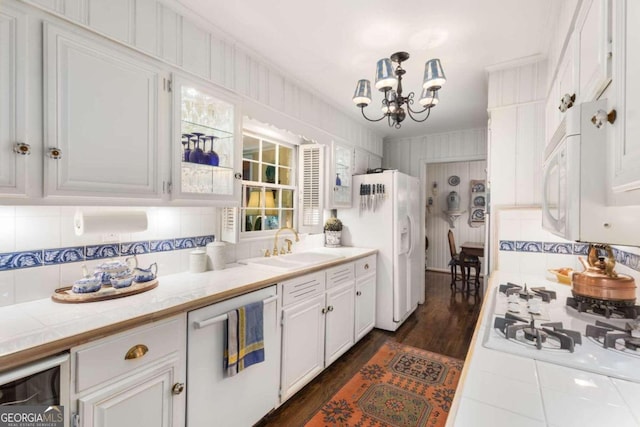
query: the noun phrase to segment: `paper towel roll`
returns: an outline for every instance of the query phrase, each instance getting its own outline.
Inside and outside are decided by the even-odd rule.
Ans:
[[[74,224],[75,234],[79,236],[88,233],[124,233],[145,231],[148,226],[147,212],[141,211],[119,212],[87,214],[80,211],[74,216]]]

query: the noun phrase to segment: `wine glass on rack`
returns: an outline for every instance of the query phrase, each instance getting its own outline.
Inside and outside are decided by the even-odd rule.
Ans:
[[[188,162],[189,160],[189,156],[191,151],[190,146],[190,139],[192,136],[192,134],[186,133],[182,135],[183,155],[183,161]]]
[[[204,151],[205,149],[206,151],[206,143],[209,138],[209,136],[204,135],[203,137],[202,135],[203,147],[203,152],[201,156],[198,161],[199,164],[209,165],[210,164],[211,156],[210,152]]]
[[[207,137],[211,140],[210,150],[208,153],[209,157],[209,161],[208,164],[212,166],[219,166],[219,155],[213,149],[213,145],[214,141],[217,137],[213,135]]]
[[[200,137],[204,135],[203,133],[195,132],[191,133],[195,138],[193,139],[195,148],[190,152],[189,157],[189,162],[194,163],[199,163],[201,158],[203,154],[203,150],[200,147]]]

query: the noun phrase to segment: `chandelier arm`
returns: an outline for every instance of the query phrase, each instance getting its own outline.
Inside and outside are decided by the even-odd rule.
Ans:
[[[410,108],[408,108],[408,112],[410,117],[416,122],[423,122],[427,120],[429,118],[430,114],[432,108],[426,108],[423,110],[419,112],[413,112],[414,113],[421,113],[425,111],[426,110],[428,110],[427,115],[422,119],[418,119],[415,117],[414,117]]]
[[[364,107],[361,107],[361,111],[364,118],[369,121],[373,122],[377,122],[380,121],[386,117],[387,115],[385,114],[381,117],[377,119],[371,119],[366,116],[364,112]]]

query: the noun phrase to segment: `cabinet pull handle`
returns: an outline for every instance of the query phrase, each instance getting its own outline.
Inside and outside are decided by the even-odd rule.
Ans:
[[[140,358],[144,356],[149,350],[147,346],[143,344],[137,344],[129,349],[126,354],[125,356],[125,360],[130,360]]]
[[[612,124],[616,121],[617,113],[615,108],[608,113],[603,110],[599,110],[592,116],[591,121],[597,128],[601,128],[606,122]]]
[[[172,394],[174,395],[178,395],[182,393],[184,391],[185,387],[184,383],[176,383],[172,388]]]
[[[15,143],[15,144],[13,148],[13,152],[20,155],[29,155],[31,154],[30,145],[25,143],[19,142]]]
[[[218,323],[223,321],[228,320],[228,316],[226,313],[221,315],[201,321],[197,321],[193,323],[195,329],[199,329]],[[279,296],[275,295],[267,298],[263,300],[263,306],[271,303],[277,301],[278,297]]]
[[[575,93],[571,95],[567,93],[561,99],[560,104],[558,108],[561,112],[565,112],[574,105],[574,104],[576,97]]]
[[[62,158],[62,154],[60,149],[55,147],[51,147],[48,151],[48,156],[53,159],[56,160],[58,160]]]
[[[367,262],[364,266],[364,269],[367,270],[369,269],[369,265]]]
[[[327,309],[327,311],[331,312],[335,309],[334,308],[333,306],[329,306]]]
[[[356,294],[356,296],[361,296],[362,295],[361,291],[357,291]]]

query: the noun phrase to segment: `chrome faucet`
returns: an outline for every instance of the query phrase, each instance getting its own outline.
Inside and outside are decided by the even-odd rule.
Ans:
[[[282,227],[276,232],[274,240],[274,244],[273,251],[272,255],[275,256],[278,254],[278,239],[280,232],[281,232],[285,230],[289,230],[294,233],[295,237],[295,241],[297,242],[299,241],[299,237],[298,233],[294,228],[288,227]]]

